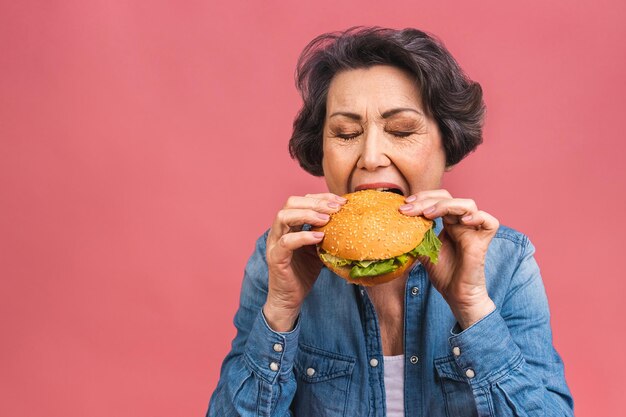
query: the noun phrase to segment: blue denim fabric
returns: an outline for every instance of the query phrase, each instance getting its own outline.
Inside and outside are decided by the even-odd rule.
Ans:
[[[491,243],[485,265],[488,290],[497,307],[495,311],[461,332],[446,302],[431,285],[423,267],[419,264],[412,270],[406,284],[404,330],[405,376],[404,392],[406,416],[573,416],[573,402],[565,380],[562,361],[553,347],[547,300],[538,267],[533,256],[534,248],[526,236],[502,225]],[[288,333],[273,332],[268,326],[261,311],[267,297],[268,273],[265,258],[266,234],[258,240],[255,250],[246,267],[239,307],[234,320],[237,332],[230,352],[224,360],[218,385],[210,400],[207,416],[296,416],[300,417],[385,416],[384,364],[380,332],[375,310],[363,287],[350,284],[324,268],[304,303],[294,330]],[[272,363],[278,365],[278,370],[270,369]],[[441,230],[441,221],[437,221],[437,231]]]

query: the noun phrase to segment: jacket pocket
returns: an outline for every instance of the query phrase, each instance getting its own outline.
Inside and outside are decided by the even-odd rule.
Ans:
[[[474,397],[471,386],[464,377],[460,375],[459,369],[452,355],[440,358],[436,358],[434,363],[438,378],[438,381],[442,388],[446,409],[446,413],[448,417],[477,416],[477,412]]]
[[[300,343],[294,363],[294,371],[297,382],[297,389],[292,408],[295,416],[318,416],[341,417],[346,416],[346,411],[352,374],[355,363],[355,358],[342,355],[305,345]]]

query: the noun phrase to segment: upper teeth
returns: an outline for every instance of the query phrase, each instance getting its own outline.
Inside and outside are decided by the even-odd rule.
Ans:
[[[391,190],[391,188],[376,188],[376,191],[384,191]]]

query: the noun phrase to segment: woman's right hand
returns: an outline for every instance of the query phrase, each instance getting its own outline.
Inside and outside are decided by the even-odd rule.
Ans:
[[[269,271],[268,296],[263,312],[268,323],[274,331],[284,332],[292,330],[299,313],[302,302],[311,289],[321,270],[322,264],[317,255],[314,245],[320,242],[324,236],[323,232],[302,231],[302,225],[322,226],[327,223],[331,214],[337,212],[347,200],[331,193],[308,194],[303,197],[295,196],[290,197],[284,207],[278,213],[268,235],[266,247],[266,257]]]

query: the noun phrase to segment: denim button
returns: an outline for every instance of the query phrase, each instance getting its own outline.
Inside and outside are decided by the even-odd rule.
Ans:
[[[469,379],[470,377],[470,379],[475,377],[475,372],[471,369],[467,369],[465,373],[465,374]]]
[[[277,363],[275,362],[271,362],[270,364],[270,368],[271,370],[276,372],[277,370],[278,372],[279,367]]]
[[[454,355],[455,356],[459,357],[461,353],[460,348],[455,346],[455,348],[454,346],[452,350]]]
[[[419,293],[419,288],[417,287],[412,287],[411,290],[411,295],[413,296],[417,296]]]
[[[418,357],[414,355],[410,357],[410,361],[412,364],[416,364],[418,361]]]
[[[306,371],[307,376],[312,377],[316,372],[314,368],[308,368]]]
[[[283,346],[281,344],[277,343],[273,345],[273,350],[276,352],[282,352],[283,350]]]
[[[372,367],[377,367],[379,362],[378,361],[376,358],[372,358],[370,361],[371,368]]]

